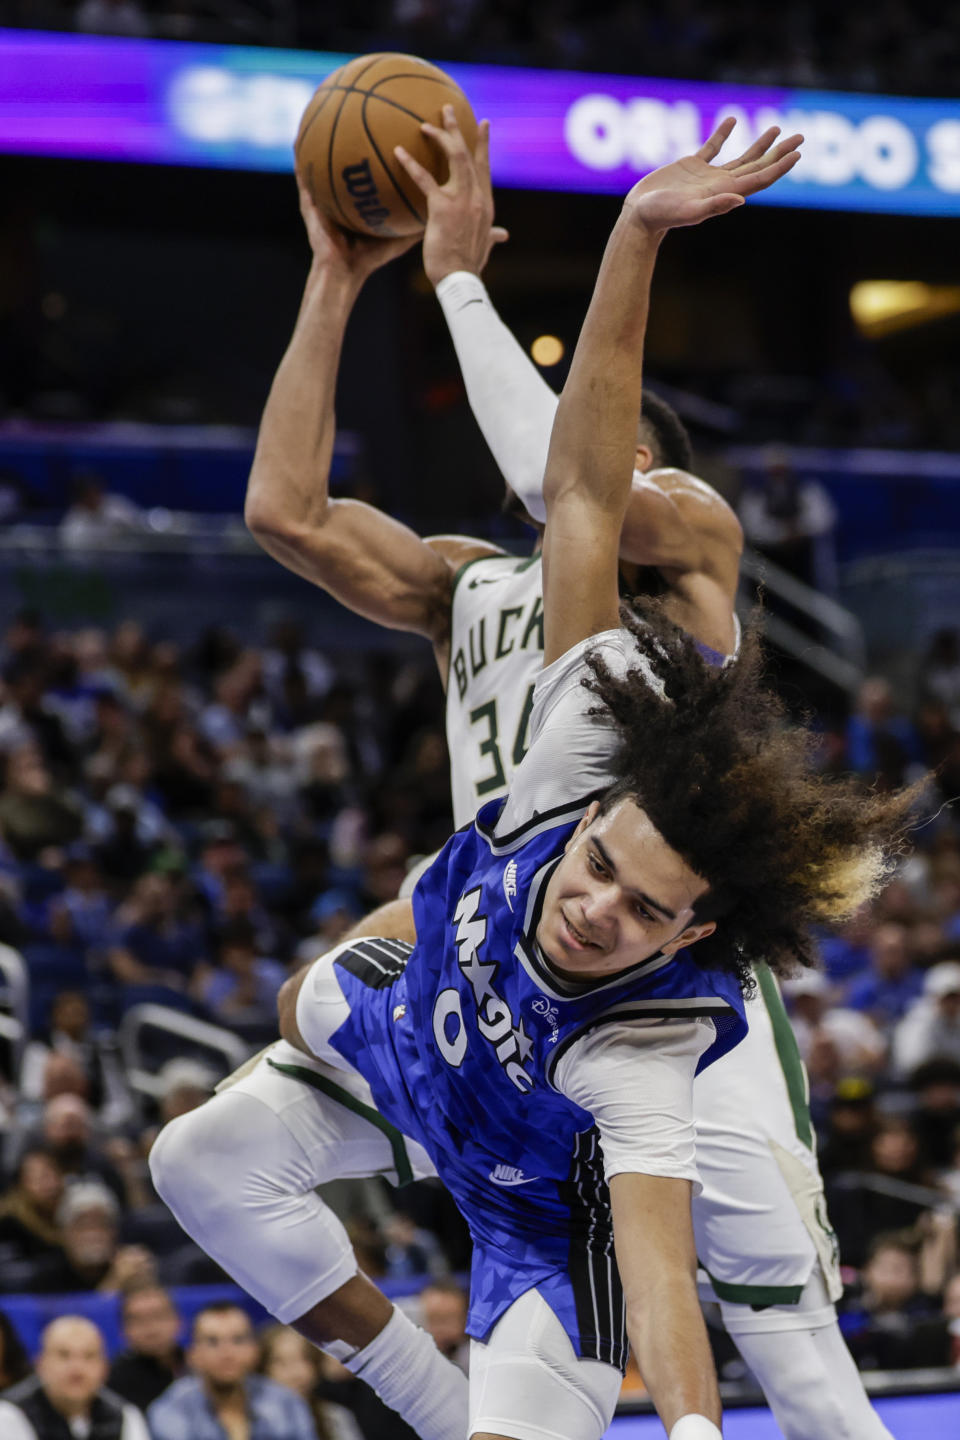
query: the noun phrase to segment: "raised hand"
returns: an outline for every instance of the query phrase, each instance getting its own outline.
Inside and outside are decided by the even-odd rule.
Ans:
[[[625,209],[638,224],[651,231],[664,231],[671,228],[693,225],[741,206],[747,197],[770,187],[793,167],[800,157],[799,148],[803,138],[799,133],[775,145],[780,128],[770,127],[737,159],[720,166],[711,164],[735,127],[736,121],[728,117],[697,152],[654,171],[633,187],[625,199]]]
[[[509,238],[505,229],[493,225],[494,211],[489,162],[489,121],[480,122],[476,146],[472,154],[457,123],[453,107],[447,104],[443,109],[443,127],[423,122],[421,129],[445,154],[449,169],[448,180],[442,185],[401,146],[395,147],[395,155],[426,198],[428,217],[423,243],[424,269],[432,284],[436,285],[448,274],[463,269],[479,275],[484,268],[494,245]]]
[[[297,173],[297,180],[301,213],[316,266],[335,271],[362,284],[371,273],[412,248],[417,242],[418,237],[383,238],[369,237],[341,228],[316,207],[303,178]]]

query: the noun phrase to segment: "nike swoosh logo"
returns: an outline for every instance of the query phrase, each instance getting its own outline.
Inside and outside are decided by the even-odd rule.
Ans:
[[[500,577],[477,577],[470,581],[467,588],[476,588],[480,585],[486,585],[498,583]]]
[[[497,1178],[491,1174],[488,1178],[494,1183],[506,1188],[528,1184],[540,1179],[540,1177],[525,1177],[509,1180]]]

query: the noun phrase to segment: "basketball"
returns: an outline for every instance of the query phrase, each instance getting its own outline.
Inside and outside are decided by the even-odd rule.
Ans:
[[[465,94],[443,70],[417,57],[392,52],[360,56],[333,72],[316,91],[302,117],[295,146],[297,166],[317,207],[341,226],[366,235],[388,238],[420,234],[426,223],[426,200],[395,158],[394,147],[400,144],[442,184],[447,177],[447,164],[441,150],[419,131],[422,120],[441,127],[443,104],[452,104],[467,145],[473,150],[477,136],[477,124]]]

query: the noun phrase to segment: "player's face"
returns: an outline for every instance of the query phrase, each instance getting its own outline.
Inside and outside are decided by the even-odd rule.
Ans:
[[[629,797],[601,815],[596,801],[587,811],[549,882],[537,934],[539,945],[557,972],[574,980],[615,974],[661,952],[668,955],[714,931],[714,922],[695,922],[692,907],[708,887],[655,828],[647,814]]]

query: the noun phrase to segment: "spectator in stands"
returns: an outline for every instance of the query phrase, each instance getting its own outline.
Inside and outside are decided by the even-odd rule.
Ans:
[[[878,1124],[874,1088],[868,1079],[853,1076],[840,1079],[831,1098],[828,1123],[824,1136],[818,1147],[818,1157],[821,1173],[826,1177],[838,1171],[867,1169],[869,1165],[872,1141]]]
[[[105,1388],[108,1367],[103,1338],[96,1325],[83,1317],[66,1315],[55,1320],[44,1330],[35,1376],[23,1380],[0,1397],[0,1433],[4,1440],[63,1440],[67,1437],[112,1440],[150,1440],[142,1414]]]
[[[897,1073],[904,1078],[925,1062],[935,1059],[945,1059],[960,1063],[960,961],[950,960],[935,964],[926,974],[922,995],[912,1006],[896,1027],[893,1040],[893,1059]]]
[[[204,941],[200,926],[181,915],[178,889],[169,873],[151,871],[139,877],[129,898],[116,912],[114,937],[109,952],[109,962],[115,978],[124,986],[156,986],[175,992],[184,992],[196,966],[203,957]]]
[[[53,1257],[59,1253],[62,1239],[57,1213],[64,1193],[64,1174],[53,1156],[44,1148],[30,1148],[21,1155],[12,1186],[0,1198],[0,1288],[16,1289],[17,1285],[5,1286],[4,1275],[10,1277],[10,1266],[19,1262],[31,1262],[40,1257]]]
[[[47,918],[47,931],[61,945],[100,948],[107,942],[113,908],[92,849],[83,842],[76,842],[67,849],[63,868],[64,888],[50,903]]]
[[[287,973],[282,965],[259,954],[253,925],[247,919],[235,919],[223,927],[218,938],[218,968],[200,972],[197,994],[217,1022],[248,1035],[263,1032],[267,1038],[276,1027],[276,999]]]
[[[121,1295],[121,1318],[125,1349],[114,1358],[109,1377],[110,1388],[118,1395],[144,1411],[184,1373],[186,1357],[178,1341],[181,1328],[181,1318],[168,1291],[158,1285],[143,1284],[125,1288]]]
[[[234,827],[228,822],[216,819],[206,822],[201,829],[201,845],[198,861],[192,873],[193,879],[201,895],[215,914],[221,910],[226,886],[231,877],[244,872],[248,858],[239,841]]]
[[[844,1302],[840,1317],[841,1329],[857,1364],[862,1369],[897,1368],[908,1349],[917,1325],[934,1313],[933,1302],[921,1290],[916,1246],[909,1237],[893,1232],[877,1236],[870,1247],[868,1258],[861,1274],[861,1293]]]
[[[278,701],[282,696],[285,677],[293,669],[303,674],[307,692],[313,699],[321,699],[327,694],[337,679],[336,672],[326,657],[317,650],[307,645],[300,621],[293,615],[275,623],[262,657],[263,677],[268,693]]]
[[[747,540],[777,565],[791,573],[806,584],[832,593],[836,588],[836,561],[834,538],[837,520],[835,507],[829,494],[818,480],[797,475],[786,452],[778,447],[771,447],[766,454],[766,468],[759,485],[746,487],[741,498],[739,512]]]
[[[918,1138],[909,1120],[901,1116],[886,1116],[879,1121],[871,1141],[867,1163],[861,1167],[849,1166],[846,1176],[827,1178],[828,1208],[846,1263],[856,1265],[862,1264],[875,1237],[884,1233],[905,1231],[914,1227],[928,1206],[939,1203],[934,1175],[921,1151]],[[879,1186],[872,1183],[873,1177],[879,1177]]]
[[[32,742],[37,746],[45,762],[55,773],[62,775],[69,772],[73,759],[73,753],[62,722],[48,702],[47,689],[50,673],[46,649],[22,652],[8,662],[3,672],[4,703],[0,709],[0,748],[7,750]]]
[[[829,985],[823,975],[814,971],[808,971],[784,984],[784,993],[788,999],[793,1027],[802,1058],[808,1061],[818,1040],[825,1039],[834,1047],[842,1074],[876,1074],[882,1065],[886,1054],[886,1042],[881,1032],[867,1016],[849,1008],[831,1006]]]
[[[462,1286],[453,1279],[436,1279],[420,1292],[419,1300],[421,1325],[433,1338],[439,1350],[467,1374],[469,1369],[469,1341],[466,1331],[468,1297]]]
[[[66,845],[78,839],[83,827],[82,811],[72,795],[57,784],[35,741],[28,741],[5,753],[0,748],[0,761],[3,765],[3,789],[0,795],[0,831],[9,850],[19,863],[34,862],[48,847]]]
[[[225,760],[241,753],[247,728],[250,722],[264,724],[269,719],[270,705],[263,693],[261,662],[258,652],[246,649],[228,670],[218,676],[214,685],[215,699],[202,710],[198,720],[200,734],[218,756]]]
[[[250,1319],[239,1306],[225,1302],[203,1308],[196,1314],[187,1358],[192,1374],[175,1382],[147,1411],[152,1440],[222,1440],[223,1434],[245,1433],[252,1440],[315,1440],[313,1421],[306,1401],[286,1387],[255,1373],[258,1354]]]
[[[253,811],[267,808],[276,815],[283,826],[293,825],[303,811],[298,796],[298,778],[292,765],[288,747],[280,737],[272,735],[261,722],[252,722],[247,725],[242,748],[229,760],[224,769],[224,777],[241,786]]]
[[[846,733],[847,761],[850,769],[862,775],[874,777],[883,788],[891,789],[903,784],[908,776],[913,779],[923,760],[918,736],[914,726],[906,717],[896,712],[891,684],[884,677],[874,676],[863,681],[858,696],[856,710],[849,720]]]
[[[185,1057],[168,1061],[158,1074],[158,1100],[160,1119],[163,1124],[194,1109],[211,1097],[217,1077],[200,1062]]]
[[[271,1324],[259,1336],[261,1351],[259,1371],[269,1379],[292,1390],[302,1398],[309,1407],[313,1419],[317,1440],[363,1440],[363,1436],[352,1414],[343,1407],[318,1398],[316,1391],[321,1381],[321,1352],[291,1327]]]
[[[955,730],[960,730],[960,632],[951,627],[938,630],[932,638],[928,649],[922,661],[918,683],[921,697],[939,701],[945,708],[950,722]]]
[[[944,1289],[940,1314],[935,1319],[919,1323],[915,1328],[909,1347],[905,1347],[906,1353],[899,1355],[897,1363],[905,1368],[945,1367],[950,1366],[960,1369],[960,1271],[950,1277]]]
[[[922,1063],[910,1075],[910,1086],[916,1098],[916,1107],[913,1112],[912,1123],[926,1161],[935,1168],[944,1170],[949,1168],[955,1156],[955,1137],[960,1131],[960,1062],[948,1059],[935,1059]]]
[[[40,1096],[36,1101],[21,1091],[16,1113],[17,1119],[21,1126],[33,1129],[43,1118],[50,1102],[65,1096],[72,1096],[85,1102],[89,1091],[89,1080],[86,1071],[80,1061],[71,1055],[48,1050],[42,1059],[42,1067],[39,1071]]]
[[[67,1293],[95,1290],[111,1293],[137,1283],[156,1282],[156,1267],[153,1258],[144,1247],[135,1245],[121,1246],[119,1242],[119,1207],[111,1192],[99,1183],[91,1181],[72,1185],[68,1189],[56,1215],[62,1232],[62,1254],[57,1258],[38,1265],[36,1276],[30,1288],[45,1294]]]
[[[174,833],[157,805],[128,782],[110,785],[106,793],[102,809],[92,818],[88,811],[87,824],[88,832],[93,831],[98,863],[105,876],[111,880],[116,888],[136,880],[148,867],[161,844],[172,840]]]
[[[59,525],[59,536],[64,549],[75,552],[98,547],[120,537],[135,535],[146,528],[146,520],[142,509],[124,496],[108,492],[102,477],[90,470],[75,477],[72,502]],[[94,4],[102,4],[104,0],[89,0]],[[119,0],[121,9],[125,0]]]
[[[42,1139],[70,1181],[96,1179],[106,1186],[120,1203],[125,1203],[126,1191],[123,1178],[94,1139],[93,1117],[88,1103],[77,1094],[61,1094],[49,1100],[44,1109],[42,1125]],[[65,1057],[52,1057],[47,1063],[76,1064]]]
[[[297,957],[305,962],[318,958],[332,948],[361,916],[358,899],[348,891],[341,889],[333,889],[323,892],[311,907],[309,917],[311,933],[301,941],[297,948]]]
[[[26,1049],[20,1075],[20,1090],[26,1100],[39,1100],[45,1091],[49,1099],[49,1085],[45,1085],[45,1074],[50,1057],[57,1055],[68,1057],[81,1067],[86,1080],[85,1095],[106,1131],[110,1132],[128,1123],[133,1115],[132,1099],[113,1036],[93,1030],[89,1003],[85,995],[76,991],[63,991],[55,999],[51,1007],[49,1031],[40,1039],[31,1041]]]
[[[908,1008],[920,995],[923,989],[923,975],[912,966],[906,926],[889,921],[874,930],[869,949],[869,970],[851,980],[846,1003],[853,1009],[865,1013],[884,1031],[901,1019]]]
[[[0,1309],[0,1393],[24,1379],[30,1374],[31,1368],[26,1351],[12,1322],[4,1312]]]

